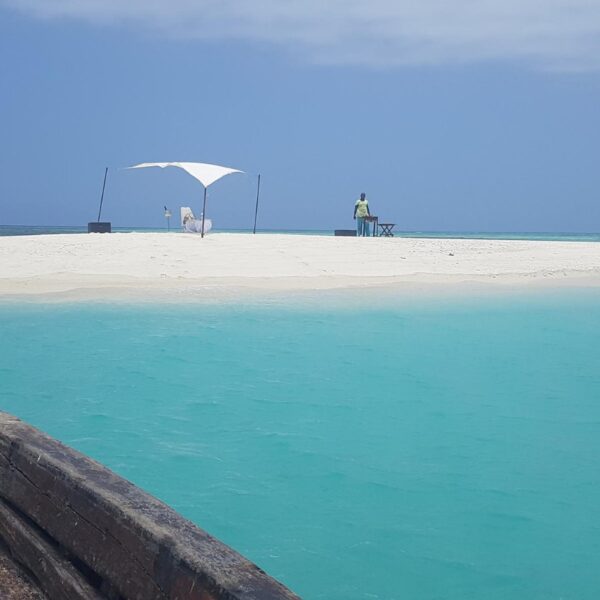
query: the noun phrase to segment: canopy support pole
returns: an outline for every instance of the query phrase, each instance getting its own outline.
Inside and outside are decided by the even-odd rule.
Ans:
[[[97,222],[100,222],[101,213],[104,195],[107,177],[108,169],[108,167],[105,168],[105,172],[102,190],[100,203],[98,217]]]
[[[207,192],[207,188],[205,185],[204,189],[204,193],[203,210],[202,215],[201,234],[201,238],[205,237],[204,236],[205,218],[206,208]]]
[[[259,201],[260,188],[261,176],[259,173],[258,176],[257,193],[255,211],[254,221],[253,234],[255,234],[256,233],[257,217]]]

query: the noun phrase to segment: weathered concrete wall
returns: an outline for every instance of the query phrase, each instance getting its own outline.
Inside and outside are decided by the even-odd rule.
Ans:
[[[187,521],[167,506],[94,461],[54,440],[12,416],[0,412],[0,536],[12,551],[14,558],[28,569],[44,592],[54,600],[92,600],[102,598],[136,600],[292,600],[298,597],[233,550]]]

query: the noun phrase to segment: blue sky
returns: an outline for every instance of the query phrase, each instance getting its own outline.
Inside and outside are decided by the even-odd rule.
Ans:
[[[351,228],[354,199],[365,190],[375,214],[405,230],[544,231],[600,232],[600,5],[589,0],[482,1],[477,12],[467,0],[456,0],[450,12],[441,0],[426,0],[414,8],[403,0],[313,2],[170,0],[122,0],[0,0],[0,165],[0,224],[83,224],[95,219],[105,165],[110,168],[103,217],[117,225],[163,226],[162,206],[190,205],[199,211],[203,188],[179,170],[119,171],[120,167],[148,161],[204,161],[236,167],[249,174],[225,179],[210,188],[209,213],[218,228],[243,228],[252,226],[257,172],[263,177],[259,226],[267,228]]]

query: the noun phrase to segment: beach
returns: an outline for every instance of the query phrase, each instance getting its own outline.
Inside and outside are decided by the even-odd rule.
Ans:
[[[348,238],[318,235],[215,233],[206,237],[177,233],[118,233],[114,234],[76,234],[0,237],[0,298],[110,300],[129,299],[223,299],[248,295],[326,290],[389,290],[424,291],[435,288],[466,290],[472,287],[491,289],[568,286],[594,287],[600,285],[600,243],[511,240],[373,238]]]
[[[597,531],[600,501],[596,458],[600,451],[600,354],[595,350],[600,333],[600,243],[471,239],[343,238],[321,235],[214,233],[205,238],[185,233],[115,233],[0,236],[0,305],[2,408],[104,465],[161,500],[213,536],[237,550],[302,597],[329,600],[471,598],[530,600],[562,597],[595,600],[598,595]]]

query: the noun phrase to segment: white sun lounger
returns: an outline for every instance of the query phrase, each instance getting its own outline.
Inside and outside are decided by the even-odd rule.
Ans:
[[[202,227],[202,219],[196,219],[190,207],[180,207],[181,225],[184,232],[197,233],[201,233]],[[212,223],[211,219],[205,219],[204,224],[204,234],[208,233],[212,227]]]

